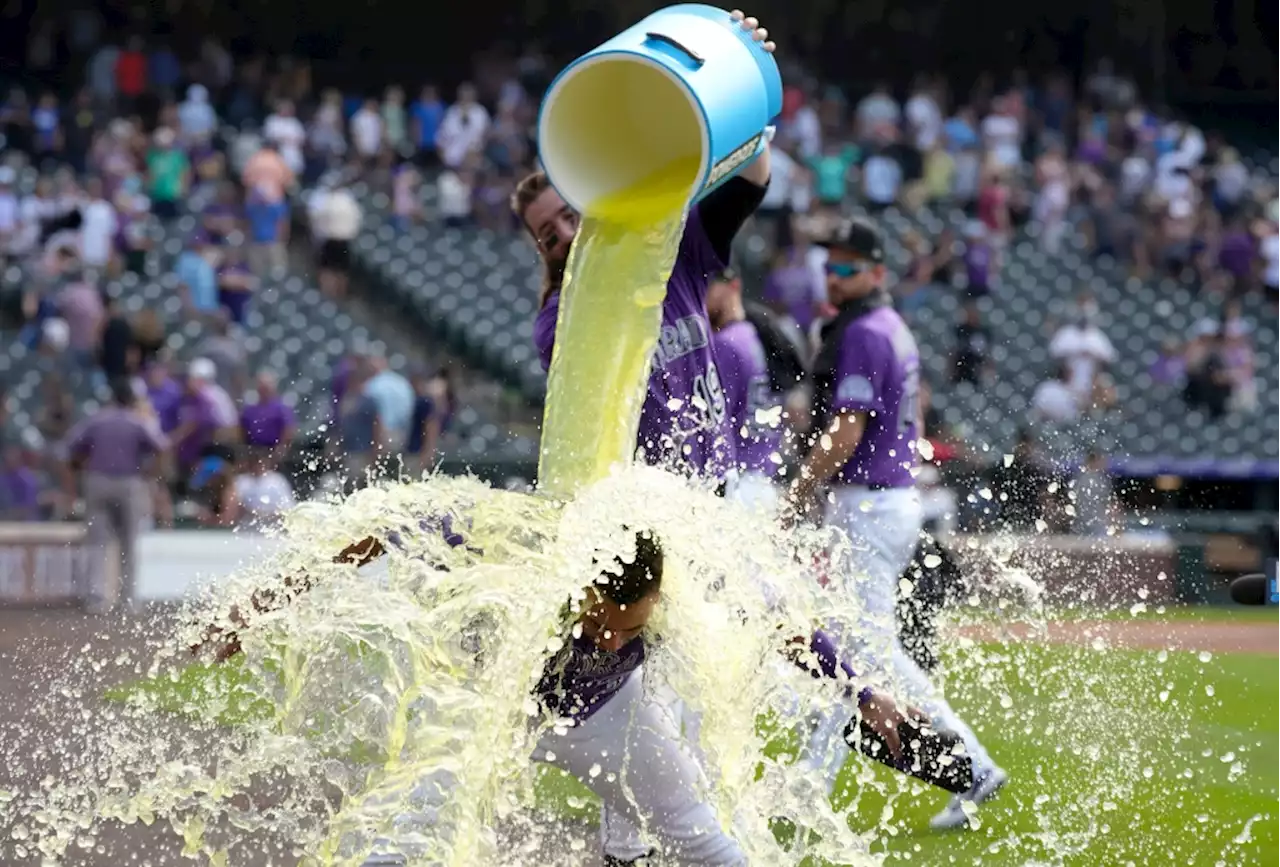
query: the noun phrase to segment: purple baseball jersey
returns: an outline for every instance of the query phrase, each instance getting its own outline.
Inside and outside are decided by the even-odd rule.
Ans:
[[[915,444],[918,434],[919,351],[916,342],[905,322],[895,310],[886,306],[874,310],[852,321],[844,331],[837,357],[832,412],[865,411],[868,415],[866,429],[853,455],[836,476],[836,480],[844,483],[880,487],[907,487],[914,484],[913,470],[917,459]]]
[[[580,721],[587,718],[620,690],[629,676],[639,668],[645,657],[645,644],[642,636],[635,637],[616,652],[599,649],[586,635],[573,639],[548,661],[535,691],[546,709],[561,716]]]
[[[721,479],[733,464],[732,442],[727,425],[724,396],[719,371],[714,360],[706,304],[708,277],[725,267],[707,239],[696,208],[690,212],[664,300],[662,328],[652,362],[647,396],[642,408],[637,442],[645,461],[713,479]],[[558,312],[559,292],[553,293],[536,318],[534,336],[544,369],[550,366]]]
[[[781,416],[781,398],[771,387],[764,348],[754,326],[746,320],[731,323],[713,335],[713,344],[715,359],[721,375],[729,428],[734,434],[733,442],[737,467],[742,472],[760,473],[771,476],[777,473],[781,465],[780,453],[783,431]]]

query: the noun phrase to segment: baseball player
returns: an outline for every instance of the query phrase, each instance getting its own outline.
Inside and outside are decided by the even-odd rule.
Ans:
[[[1008,777],[903,648],[896,634],[895,605],[898,583],[918,544],[922,522],[921,502],[913,480],[917,464],[916,443],[923,433],[918,404],[919,352],[913,335],[893,307],[884,283],[886,272],[881,234],[869,221],[854,219],[839,225],[826,243],[828,297],[840,312],[823,330],[821,347],[814,364],[814,440],[788,493],[788,511],[794,514],[807,510],[821,488],[831,491],[825,518],[848,533],[857,562],[842,565],[833,578],[841,592],[856,596],[865,615],[862,623],[837,625],[839,646],[889,669],[903,697],[924,709],[939,728],[952,731],[962,739],[973,766],[973,786],[956,797],[930,823],[936,829],[966,826],[965,800],[977,806],[998,792]],[[811,745],[814,757],[825,757],[831,782],[849,749],[838,733],[844,723],[830,718],[817,727]]]
[[[534,693],[544,712],[544,728],[532,758],[551,763],[582,781],[602,800],[602,838],[613,847],[605,856],[606,865],[639,864],[653,853],[649,841],[641,841],[633,829],[648,828],[648,840],[660,846],[665,857],[686,865],[739,865],[747,863],[737,843],[721,829],[713,810],[701,794],[706,784],[694,746],[681,737],[681,714],[660,697],[646,696],[642,676],[649,619],[659,601],[663,571],[663,550],[651,533],[636,533],[633,553],[616,561],[589,585],[585,603],[576,609],[566,608],[565,647],[548,660]],[[920,711],[898,707],[891,697],[865,687],[857,690],[858,724],[884,744],[894,759],[907,755],[904,732],[927,730]],[[837,659],[834,646],[821,631],[811,639],[778,644],[779,650],[815,677],[831,677],[847,682],[856,675]],[[358,567],[371,563],[399,544],[399,533],[389,533],[385,542],[371,537],[347,547],[335,560]],[[305,577],[286,583],[281,594],[258,593],[252,600],[252,610],[262,613],[282,606],[312,585]],[[213,629],[208,636],[220,660],[240,652],[238,635]],[[466,543],[448,522],[423,521],[419,524],[423,532],[441,532],[452,546]],[[364,867],[388,867],[406,864],[403,854],[391,852],[369,856]],[[251,612],[235,612],[230,619],[238,629],[249,628]],[[433,782],[441,797],[447,797],[448,781]],[[851,707],[838,714],[849,724]],[[622,823],[621,835],[609,822]],[[631,851],[618,851],[626,841]]]

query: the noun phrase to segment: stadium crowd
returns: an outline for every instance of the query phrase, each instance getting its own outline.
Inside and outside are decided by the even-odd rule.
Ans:
[[[376,96],[313,88],[308,63],[290,58],[233,63],[226,48],[210,37],[193,56],[179,57],[163,38],[83,43],[83,86],[73,94],[14,86],[0,105],[0,261],[14,293],[7,312],[44,371],[41,412],[30,429],[16,430],[0,408],[5,443],[0,512],[7,519],[49,518],[96,510],[122,526],[174,520],[176,512],[217,527],[268,518],[293,503],[298,409],[284,401],[273,371],[247,369],[244,342],[257,294],[291,268],[313,269],[328,297],[343,299],[362,207],[349,189],[356,178],[387,193],[399,228],[426,221],[514,232],[508,201],[516,182],[534,167],[536,107],[555,65],[539,53],[485,61],[451,94],[432,84],[392,85]],[[1232,147],[1169,112],[1143,103],[1134,86],[1103,62],[1078,91],[1066,76],[981,78],[969,93],[951,93],[942,75],[923,75],[906,92],[879,85],[857,100],[792,68],[773,156],[773,180],[758,216],[770,265],[757,293],[803,341],[829,312],[816,237],[850,207],[911,213],[925,206],[963,208],[970,218],[964,232],[908,236],[910,259],[892,287],[903,309],[927,303],[930,293],[949,292],[965,300],[954,334],[950,380],[980,385],[990,380],[993,339],[977,300],[996,292],[1014,233],[1024,229],[1051,255],[1078,240],[1092,258],[1119,262],[1137,277],[1164,273],[1192,282],[1222,310],[1164,346],[1150,373],[1174,397],[1214,415],[1251,412],[1257,403],[1250,322],[1239,313],[1238,298],[1260,292],[1274,305],[1277,289],[1276,188],[1256,183]],[[379,354],[351,354],[327,374],[333,434],[324,438],[334,470],[356,479],[391,455],[412,473],[432,466],[456,403],[452,378],[441,370],[394,371]],[[1063,321],[1046,323],[1045,341],[1057,366],[1035,390],[1026,423],[1070,421],[1117,411],[1107,367],[1118,358],[1090,293],[1082,288]],[[154,275],[163,266],[186,317],[207,326],[194,358],[177,364],[166,327],[150,306],[129,314],[104,283],[120,274]],[[991,481],[1014,492],[1027,474],[1044,474],[1029,435]],[[129,466],[93,466],[92,436],[132,437],[138,456]],[[157,232],[188,216],[196,223],[171,266],[156,254]],[[964,456],[964,442],[931,423],[937,459]],[[85,417],[69,386],[88,381],[103,406]],[[1040,503],[1006,509],[1006,522],[1038,521],[1046,512]],[[298,259],[294,226],[307,228],[315,259]],[[1105,498],[1076,529],[1096,533],[1108,508]],[[424,210],[421,189],[428,180],[435,188],[434,209]],[[1080,472],[1105,480],[1094,455]],[[122,475],[134,480],[125,486],[101,483]]]
[[[221,527],[268,520],[293,503],[307,435],[271,369],[251,369],[246,346],[253,333],[255,296],[274,289],[289,267],[309,268],[288,260],[300,178],[318,163],[300,161],[291,134],[298,128],[289,99],[307,94],[302,68],[285,61],[270,73],[250,62],[233,77],[226,52],[210,40],[192,63],[180,63],[162,38],[149,46],[130,36],[121,46],[104,44],[86,56],[84,86],[69,99],[14,85],[0,104],[0,264],[5,319],[40,370],[38,411],[24,427],[15,422],[10,394],[0,391],[4,468],[0,480],[0,519],[39,520],[85,514],[115,528],[171,523],[175,518]],[[452,415],[454,379],[444,370],[391,368],[378,347],[353,347],[335,368],[317,375],[329,381],[330,423],[339,435],[323,437],[332,474],[358,481],[379,458],[415,475],[436,464],[439,440]],[[333,200],[311,210],[321,286],[336,297],[345,290],[345,246],[335,235],[353,235],[360,217]],[[131,304],[108,286],[130,276],[162,282],[182,309],[175,322],[151,305]],[[179,359],[174,350],[189,323],[199,323],[200,340]],[[163,239],[180,238],[177,256],[162,253]],[[262,135],[226,134],[233,121]]]

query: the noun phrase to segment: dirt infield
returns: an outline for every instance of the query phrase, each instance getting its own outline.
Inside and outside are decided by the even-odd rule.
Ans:
[[[1276,622],[1246,622],[1236,623],[1141,619],[1125,620],[1086,620],[1049,622],[1045,628],[1023,623],[960,627],[960,635],[984,641],[1046,641],[1050,643],[1125,649],[1206,651],[1215,653],[1238,652],[1277,654],[1280,635]]]

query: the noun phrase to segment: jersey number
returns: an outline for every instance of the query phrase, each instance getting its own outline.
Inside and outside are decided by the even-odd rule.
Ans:
[[[694,406],[701,414],[704,428],[713,428],[722,424],[726,415],[725,399],[717,368],[712,364],[704,374],[700,374],[694,381],[692,389]]]

